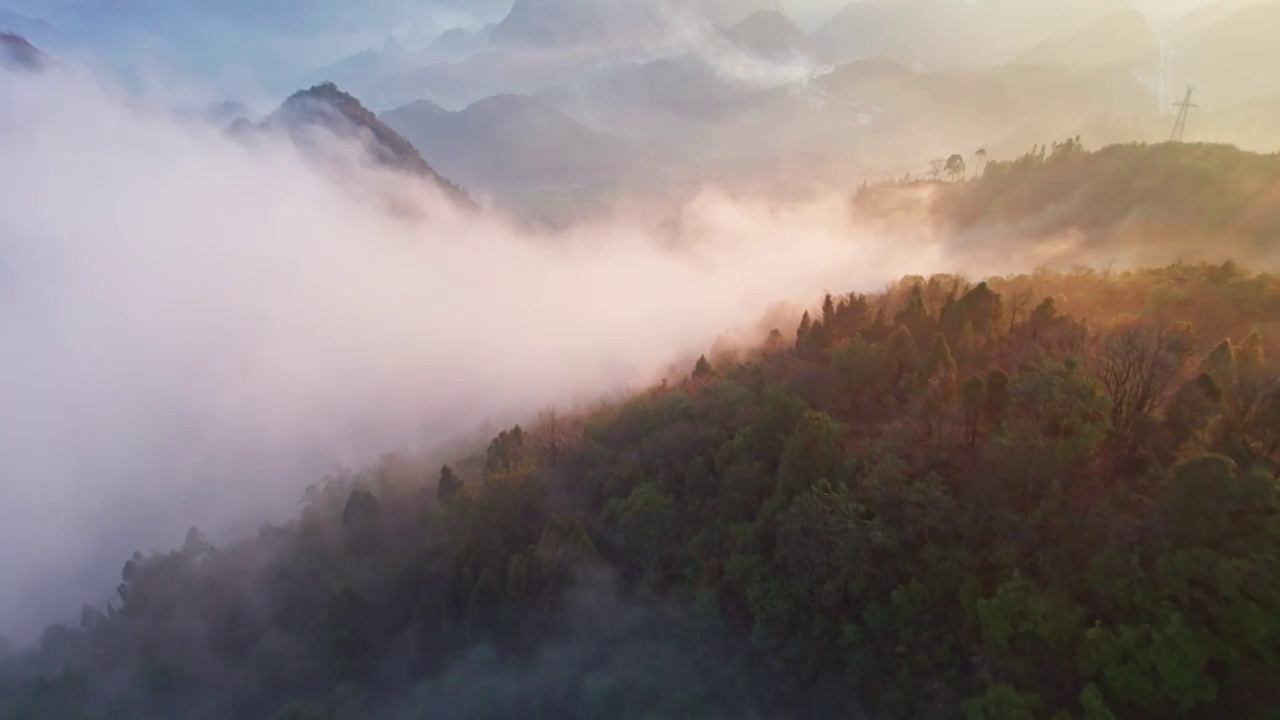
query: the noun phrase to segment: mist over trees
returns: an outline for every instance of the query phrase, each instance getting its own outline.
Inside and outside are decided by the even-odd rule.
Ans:
[[[865,186],[853,195],[852,205],[865,221],[915,227],[924,222],[945,237],[957,237],[971,250],[1015,248],[1042,239],[1067,239],[1063,262],[1087,261],[1102,264],[1120,257],[1134,262],[1162,264],[1185,258],[1234,259],[1269,266],[1276,256],[1275,238],[1280,237],[1280,205],[1273,200],[1280,195],[1280,155],[1250,153],[1230,145],[1201,143],[1120,144],[1089,150],[1077,137],[1038,145],[1011,160],[988,159],[983,149],[972,155],[973,171],[965,182],[954,182],[965,174],[965,157],[956,153],[949,162],[936,161],[937,179],[911,178]],[[957,174],[947,170],[955,162]],[[940,182],[944,173],[951,182]]]
[[[224,543],[193,527],[168,551],[139,550],[113,561],[114,591],[20,643],[0,636],[0,720],[351,720],[549,718],[952,718],[968,720],[1082,720],[1275,717],[1280,700],[1280,278],[1272,271],[1280,228],[1280,157],[1209,144],[1112,145],[1090,152],[1076,135],[1007,160],[947,147],[921,178],[865,184],[848,205],[878,231],[908,226],[943,242],[943,259],[1025,257],[1026,247],[1061,244],[1054,266],[1010,275],[911,274],[869,293],[861,276],[742,342],[724,339],[657,383],[586,407],[571,400],[434,451],[388,453],[366,467],[337,470],[304,489],[295,513]],[[491,146],[492,156],[519,155],[540,123],[542,149],[510,184],[525,192],[559,162],[566,183],[589,199],[625,174],[609,166],[655,153],[571,120],[564,94],[483,100],[454,113],[425,100],[379,116],[332,83],[297,93],[259,126],[239,122],[232,137],[269,142],[272,127],[322,155],[332,148],[436,186],[448,225],[346,224],[345,196],[300,190],[272,224],[271,263],[257,267],[269,292],[306,310],[259,327],[255,299],[206,324],[264,329],[275,364],[228,414],[259,412],[307,361],[349,350],[358,361],[311,379],[327,387],[378,374],[385,384],[371,402],[315,404],[311,415],[364,419],[431,402],[430,393],[466,385],[441,425],[461,424],[462,405],[506,401],[539,384],[527,408],[587,383],[563,368],[613,367],[663,340],[698,305],[740,305],[823,276],[779,266],[834,266],[849,256],[844,215],[830,252],[807,251],[799,236],[825,233],[822,223],[768,225],[790,245],[753,251],[747,234],[776,220],[774,208],[736,215],[723,227],[691,215],[692,233],[733,236],[706,253],[734,255],[735,283],[672,264],[638,243],[600,261],[512,238],[437,170],[423,137],[450,132]],[[1025,10],[1051,2],[955,5],[922,33],[911,12],[943,2],[854,3],[815,34],[848,53],[890,42],[888,55],[945,67],[921,70],[874,58],[851,63],[810,87],[844,99],[851,126],[883,117],[871,103],[925,98],[932,118],[940,86],[993,116],[1015,107],[1008,78],[1074,103],[1041,64],[1073,65],[1095,36],[1046,37],[1023,67],[946,69],[1005,26],[966,36],[945,20],[1001,11],[1006,26],[1064,30]],[[586,95],[656,97],[703,129],[678,144],[737,162],[726,119],[753,107],[751,127],[774,128],[807,98],[771,87],[703,93],[728,86],[711,60],[696,54],[628,65]],[[594,1],[572,3],[582,23],[565,36],[548,1],[521,0],[495,37],[506,47],[590,44],[598,30],[644,36],[653,12],[603,17]],[[372,249],[333,255],[310,295],[286,276],[309,271],[297,255],[382,233],[411,245],[419,232],[447,234],[449,242],[349,273]],[[115,423],[151,384],[208,394],[194,363],[224,350],[213,342],[182,356],[177,381],[153,371],[107,407]],[[39,70],[48,59],[16,36],[0,34],[0,61]],[[284,4],[235,3],[221,10],[293,22]],[[217,228],[211,236],[261,248],[256,222]],[[476,87],[433,62],[425,78],[469,94]],[[160,151],[167,183],[182,184],[171,159],[194,146],[173,140]],[[272,165],[243,164],[221,182],[242,189]],[[38,260],[85,249],[51,231]],[[172,328],[187,325],[180,280],[169,286]],[[1110,92],[1145,104],[1126,65]],[[311,178],[293,165],[254,189],[278,205],[270,180]],[[119,280],[90,288],[81,275],[75,299],[109,297]],[[736,23],[742,6],[706,1],[695,5]],[[1061,17],[1111,12],[1113,0],[1091,0]],[[472,378],[464,372],[501,354],[509,364]],[[97,116],[122,139],[134,117]],[[848,137],[843,126],[817,143],[824,156]],[[623,222],[602,233],[620,246],[636,228]],[[174,245],[153,229],[143,259]],[[319,327],[292,337],[288,321],[315,316]],[[554,365],[557,372],[514,374],[514,363]],[[224,285],[208,283],[206,307],[222,307]],[[787,26],[787,51],[816,39]],[[14,483],[49,483],[48,474],[15,472]],[[659,312],[630,314],[626,306],[658,300]],[[432,311],[451,320],[446,329],[415,317]],[[200,204],[174,211],[185,231]],[[767,22],[778,28],[774,1],[759,0]],[[204,494],[254,493],[250,482]],[[657,297],[663,283],[699,290]],[[139,523],[164,504],[132,507]],[[688,323],[681,336],[703,336],[705,323]],[[465,149],[445,162],[477,165]],[[51,549],[13,545],[35,559]],[[126,324],[137,340],[155,329]],[[522,71],[545,83],[546,66]],[[416,365],[442,357],[427,376]]]
[[[1084,269],[972,280],[953,275],[905,277],[882,293],[833,295],[759,349],[700,357],[687,377],[581,415],[547,412],[442,467],[419,458],[389,456],[372,468],[327,478],[307,490],[299,517],[230,547],[214,548],[193,528],[181,549],[127,560],[115,602],[85,607],[76,625],[51,625],[33,650],[4,649],[0,718],[711,717],[866,717],[1065,718],[1264,717],[1277,697],[1280,422],[1280,279],[1228,262],[1117,272]]]

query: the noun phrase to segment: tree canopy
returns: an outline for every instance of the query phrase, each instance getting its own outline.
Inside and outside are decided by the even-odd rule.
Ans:
[[[792,344],[783,333],[738,361],[701,357],[689,376],[579,415],[545,413],[442,467],[439,459],[400,458],[320,482],[307,493],[299,517],[218,549],[194,529],[179,550],[129,558],[114,603],[85,607],[78,622],[50,626],[33,649],[0,642],[0,719],[79,718],[549,718],[936,717],[1053,719],[1270,717],[1280,705],[1280,432],[1280,279],[1230,263],[1171,266],[1120,273],[1086,270],[988,278],[976,285],[956,276],[907,277],[881,294],[832,296],[803,316]]]

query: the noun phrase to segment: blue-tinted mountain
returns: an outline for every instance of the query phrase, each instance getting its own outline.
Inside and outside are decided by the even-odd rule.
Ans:
[[[0,65],[12,68],[31,71],[39,70],[48,64],[49,58],[42,52],[21,36],[6,32],[0,32]]]
[[[769,59],[786,60],[799,56],[811,56],[816,54],[802,31],[784,13],[772,10],[759,10],[726,30],[726,36],[738,47],[758,57]]]
[[[694,7],[710,21],[723,28],[729,28],[742,22],[753,15],[760,12],[776,13],[785,16],[786,12],[780,0],[696,0]]]
[[[382,114],[380,119],[419,149],[437,169],[476,191],[490,194],[506,209],[527,218],[555,223],[558,213],[580,211],[595,196],[615,187],[633,168],[641,156],[631,144],[589,128],[543,102],[520,95],[501,95],[482,99],[454,113],[424,99]],[[549,198],[558,203],[573,202],[574,208],[553,208]]]
[[[445,178],[426,162],[413,144],[381,121],[355,98],[331,83],[324,83],[290,96],[263,124],[269,128],[283,128],[300,139],[308,128],[323,128],[340,137],[358,140],[374,160],[386,168],[419,176],[437,184],[450,199],[468,206],[472,202],[462,189]]]
[[[613,48],[641,45],[662,40],[669,33],[673,10],[664,0],[516,0],[510,12],[493,30],[490,43],[496,47],[528,49]]]

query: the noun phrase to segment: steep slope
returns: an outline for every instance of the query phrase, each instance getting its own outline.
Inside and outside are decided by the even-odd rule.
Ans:
[[[433,169],[412,144],[381,121],[355,98],[339,89],[333,83],[325,83],[296,93],[288,98],[281,107],[265,120],[264,126],[284,129],[304,143],[311,142],[305,133],[309,129],[320,127],[338,136],[358,140],[374,160],[390,169],[420,176],[437,184],[454,202],[469,205],[470,201],[464,192]]]
[[[783,60],[799,56],[813,54],[803,33],[784,13],[771,10],[759,10],[727,30],[726,35],[736,46],[752,54],[762,58]]]
[[[40,70],[49,62],[49,58],[24,38],[15,34],[0,31],[0,66],[30,71]]]
[[[1159,61],[1159,40],[1140,11],[1129,9],[1109,14],[1071,34],[1043,42],[1015,60],[1019,64],[1037,64],[1079,68],[1113,64],[1121,64],[1135,67],[1152,68]]]

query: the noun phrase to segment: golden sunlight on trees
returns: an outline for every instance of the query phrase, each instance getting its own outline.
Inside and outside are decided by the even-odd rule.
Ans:
[[[299,518],[234,547],[214,548],[197,530],[173,553],[136,554],[125,563],[115,603],[84,607],[78,626],[51,626],[31,651],[0,646],[0,719],[124,717],[161,720],[200,705],[215,717],[320,718],[377,717],[384,707],[460,707],[480,718],[512,717],[537,707],[552,717],[848,717],[855,709],[873,717],[1066,718],[1267,718],[1280,703],[1280,444],[1279,279],[1232,264],[1182,264],[1121,273],[1082,268],[972,281],[956,276],[907,277],[877,295],[829,295],[800,319],[793,347],[781,330],[764,347],[712,364],[700,357],[687,382],[664,384],[585,412],[547,411],[453,457],[413,460],[388,456],[366,472],[337,474],[308,489]]]

